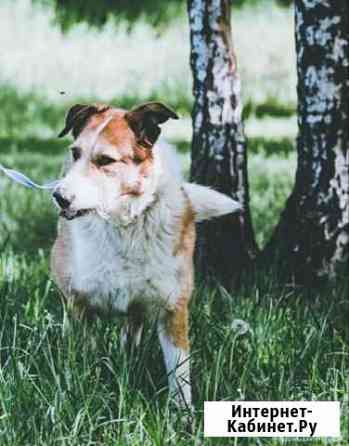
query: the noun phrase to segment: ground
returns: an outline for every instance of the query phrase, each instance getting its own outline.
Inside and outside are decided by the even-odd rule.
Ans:
[[[0,293],[2,300],[0,338],[0,445],[18,446],[29,445],[175,445],[283,444],[281,440],[235,441],[203,439],[203,400],[340,400],[342,404],[342,445],[349,444],[349,364],[347,288],[341,282],[307,294],[291,285],[279,285],[272,275],[259,274],[231,296],[221,288],[204,289],[198,281],[191,308],[190,335],[192,343],[192,372],[196,415],[192,434],[185,432],[179,418],[168,406],[166,376],[154,328],[149,326],[139,351],[128,357],[119,349],[120,322],[98,323],[92,328],[97,338],[97,350],[90,344],[84,327],[74,323],[69,333],[63,333],[63,309],[59,292],[49,277],[48,256],[55,234],[56,212],[47,193],[25,189],[0,176]],[[56,135],[62,126],[67,103],[95,98],[126,106],[152,98],[161,99],[180,111],[183,119],[168,126],[164,135],[179,148],[185,172],[189,163],[190,120],[189,115],[191,103],[188,40],[185,17],[176,19],[161,37],[143,23],[138,23],[130,37],[123,26],[116,30],[110,25],[100,32],[80,27],[63,37],[43,9],[33,9],[28,2],[20,0],[13,5],[2,1],[0,19],[1,37],[9,51],[0,53],[1,72],[0,162],[21,171],[38,181],[57,178],[68,139],[58,140]],[[295,123],[295,87],[291,11],[271,7],[253,11],[246,9],[237,12],[233,23],[244,86],[246,129],[249,139],[249,162],[252,213],[258,241],[261,247],[268,239],[292,186],[296,160],[294,151]],[[236,318],[245,321],[249,328],[243,333],[236,330]],[[312,440],[310,444],[331,444],[323,440]],[[104,51],[116,58],[103,59]]]

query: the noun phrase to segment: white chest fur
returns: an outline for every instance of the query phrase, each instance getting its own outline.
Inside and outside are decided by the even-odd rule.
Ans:
[[[87,216],[71,222],[72,248],[72,262],[71,266],[72,288],[88,299],[88,304],[105,312],[126,312],[130,303],[136,300],[141,302],[146,306],[155,305],[159,306],[173,305],[179,297],[180,289],[178,274],[181,259],[173,255],[175,243],[178,236],[175,229],[181,204],[177,199],[176,206],[169,206],[167,202],[158,204],[157,209],[147,212],[135,222],[125,227],[118,227],[96,216]]]

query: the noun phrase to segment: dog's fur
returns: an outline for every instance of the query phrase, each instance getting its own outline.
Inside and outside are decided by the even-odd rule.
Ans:
[[[168,374],[170,390],[176,397],[178,402],[190,406],[191,402],[188,325],[188,306],[193,287],[193,254],[195,242],[195,222],[241,210],[240,205],[228,197],[202,186],[186,183],[175,175],[165,149],[156,142],[160,132],[159,124],[178,116],[163,104],[154,102],[142,105],[130,111],[101,106],[74,106],[68,113],[62,136],[72,131],[75,140],[72,147],[73,156],[65,167],[64,175],[53,195],[62,208],[58,226],[58,235],[52,251],[51,266],[53,277],[76,316],[92,319],[96,316],[108,317],[120,314],[127,316],[127,322],[122,335],[125,341],[132,339],[135,344],[139,343],[144,320],[157,315],[158,333]]]

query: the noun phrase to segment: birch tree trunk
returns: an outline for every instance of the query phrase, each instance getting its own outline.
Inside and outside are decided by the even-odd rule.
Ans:
[[[240,93],[240,83],[231,35],[230,10],[230,0],[188,0],[188,9],[191,44],[191,65],[193,76],[193,91],[194,95],[192,155],[191,180],[199,184],[207,185],[236,199],[244,205],[244,212],[239,216],[232,215],[199,225],[196,258],[197,267],[204,278],[213,275],[220,279],[226,286],[230,285],[251,262],[255,257],[257,251],[249,208],[249,192],[248,188],[246,143],[241,118],[242,107]]]
[[[349,115],[349,81],[348,77],[349,61],[348,21],[349,11],[348,0],[295,0],[295,30],[297,57],[298,85],[298,116],[299,134],[297,143],[298,163],[294,188],[271,241],[266,250],[268,254],[278,252],[278,257],[288,271],[292,272],[296,281],[311,285],[315,279],[324,274],[335,275],[340,268],[348,269],[349,249]]]

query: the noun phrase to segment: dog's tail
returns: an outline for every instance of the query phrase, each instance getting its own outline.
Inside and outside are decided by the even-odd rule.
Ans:
[[[215,191],[207,187],[198,185],[191,183],[186,183],[183,185],[185,192],[186,192],[191,203],[195,214],[195,221],[199,222],[231,213],[241,212],[243,208],[240,203],[221,193]]]

